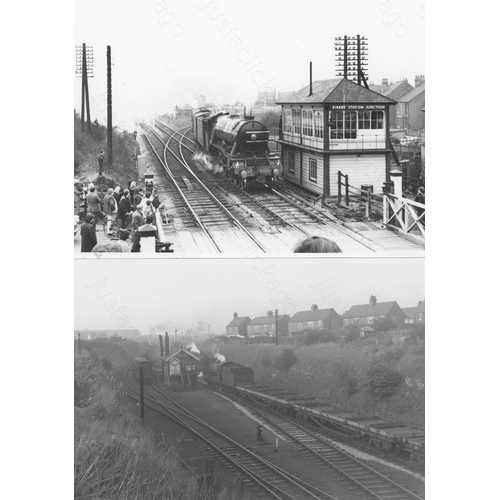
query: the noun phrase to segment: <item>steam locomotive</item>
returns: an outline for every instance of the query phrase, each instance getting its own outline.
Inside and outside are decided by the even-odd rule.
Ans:
[[[195,142],[206,152],[217,159],[227,176],[246,190],[248,186],[248,181],[258,180],[270,187],[276,183],[279,176],[282,172],[282,166],[278,155],[269,150],[269,130],[260,122],[249,116],[244,117],[206,108],[200,108],[193,111],[192,123]]]

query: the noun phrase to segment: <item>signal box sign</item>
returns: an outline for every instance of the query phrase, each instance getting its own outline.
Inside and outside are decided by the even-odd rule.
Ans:
[[[386,106],[384,105],[373,105],[350,104],[346,105],[332,105],[331,108],[333,110],[385,110]]]

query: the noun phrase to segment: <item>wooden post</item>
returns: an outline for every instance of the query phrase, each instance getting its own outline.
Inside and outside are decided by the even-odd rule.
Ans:
[[[369,188],[367,191],[367,199],[365,207],[366,207],[366,211],[365,215],[368,220],[370,218],[371,206],[370,208],[371,202],[371,192]]]
[[[142,366],[139,368],[140,372],[140,414],[143,425],[145,423],[144,410],[144,381],[143,368]]]
[[[79,352],[79,356],[81,356],[81,347],[80,336],[80,332],[78,332],[78,344]]]
[[[340,169],[338,172],[338,203],[340,206],[341,202],[342,193],[341,195],[342,178],[342,175]]]
[[[276,345],[278,345],[278,310],[276,309],[275,311],[276,317],[275,321],[276,333]]]
[[[112,113],[112,84],[111,61],[111,48],[108,44],[107,49],[107,131],[108,153],[108,164],[110,167],[113,163],[113,136]]]
[[[349,206],[349,190],[348,175],[345,175],[345,184],[346,192],[345,196],[346,200],[346,205]]]

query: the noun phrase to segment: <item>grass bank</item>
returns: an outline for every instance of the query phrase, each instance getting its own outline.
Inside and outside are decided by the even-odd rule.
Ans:
[[[127,186],[129,181],[137,181],[137,171],[135,162],[136,154],[140,154],[138,143],[134,139],[133,134],[124,130],[113,128],[113,164],[109,165],[107,154],[107,127],[97,124],[92,124],[92,134],[88,133],[86,128],[82,132],[80,117],[75,111],[74,116],[74,175],[84,181],[96,181],[99,174],[99,167],[97,159],[98,152],[103,148],[106,154],[103,171],[105,177],[113,181],[115,185]]]
[[[74,389],[75,422],[74,435],[74,500],[106,499],[111,500],[158,500],[162,499],[229,500],[210,471],[201,476],[182,466],[173,448],[167,446],[151,431],[140,424],[135,411],[127,402],[126,394],[114,377],[90,357],[82,357],[75,360]]]

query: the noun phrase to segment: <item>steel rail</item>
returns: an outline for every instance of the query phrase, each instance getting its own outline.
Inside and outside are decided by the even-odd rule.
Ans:
[[[223,252],[208,229],[198,216],[195,210],[187,199],[178,183],[175,178],[166,161],[166,154],[164,163],[156,151],[149,138],[144,133],[144,137],[145,137],[158,160],[165,170],[167,174],[178,191],[184,202],[188,208],[201,229],[212,243],[218,252],[221,253]],[[154,131],[150,128],[151,132],[158,137],[159,140],[161,140]]]
[[[296,201],[291,198],[292,194],[288,193],[288,197],[271,187],[271,192],[288,203],[294,206],[301,211],[322,224],[333,227],[340,232],[361,244],[371,251],[376,252],[377,250],[352,231],[346,228],[342,227],[340,221],[334,220],[334,216],[316,209],[321,215],[316,214]],[[179,141],[181,155],[185,162],[185,159],[182,153],[182,147],[184,147],[194,154],[194,151],[181,142],[182,140],[192,127],[190,126],[184,127],[179,130],[186,128],[189,129],[183,134],[164,122],[159,122],[163,125],[169,128],[174,132],[173,135],[178,134],[181,136],[181,140],[175,139]],[[287,221],[270,209],[269,210],[277,216],[281,218],[290,226],[298,229],[306,235],[310,235],[304,230],[300,228],[295,224]],[[253,201],[257,202],[250,193],[246,193]],[[191,143],[196,144],[191,139],[187,138]],[[267,187],[269,187],[260,181],[256,181]]]
[[[266,465],[277,473],[283,476],[306,493],[316,499],[320,499],[312,492],[307,490],[307,488],[314,490],[322,496],[332,500],[338,500],[338,499],[301,480],[267,460],[259,456],[238,443],[231,438],[209,424],[185,408],[165,393],[158,388],[154,387],[160,394],[176,406],[180,408],[180,410],[176,410],[168,407],[159,401],[157,401],[169,411],[177,412],[205,426],[215,433],[227,440],[233,445],[243,450],[255,458],[260,462]]]
[[[186,429],[215,450],[237,468],[251,478],[275,498],[282,500],[295,500],[295,498],[272,483],[256,474],[256,473],[239,462],[217,445],[179,417],[174,414],[179,413],[188,416],[211,432],[227,441],[233,446],[251,456],[253,460],[265,466],[280,476],[314,500],[340,500],[318,490],[322,496],[320,498],[306,488],[318,489],[295,478],[290,474],[264,459],[236,442],[195,415],[184,409],[178,410],[168,407],[157,398],[149,389],[144,390],[150,397],[145,396],[145,401],[147,400],[164,408],[166,411],[159,410],[150,403],[145,405],[173,420]],[[127,379],[127,375],[131,368],[130,366],[125,370],[124,379],[126,385],[137,395],[139,391],[131,385]],[[157,388],[155,387],[163,396],[172,401],[178,406],[181,406]],[[302,483],[307,486],[299,484]]]
[[[181,164],[197,181],[200,185],[209,195],[223,211],[227,214],[231,221],[251,239],[264,253],[269,253],[269,251],[241,224],[238,220],[220,201],[201,180],[194,172],[191,168],[187,163],[182,153],[181,143],[179,140],[179,149],[182,159],[180,159],[169,147],[169,150],[171,153]],[[172,134],[169,139],[170,140],[175,136]],[[189,131],[188,129],[184,134],[185,136]],[[162,142],[164,141],[159,138]],[[167,147],[165,143],[165,147]]]

